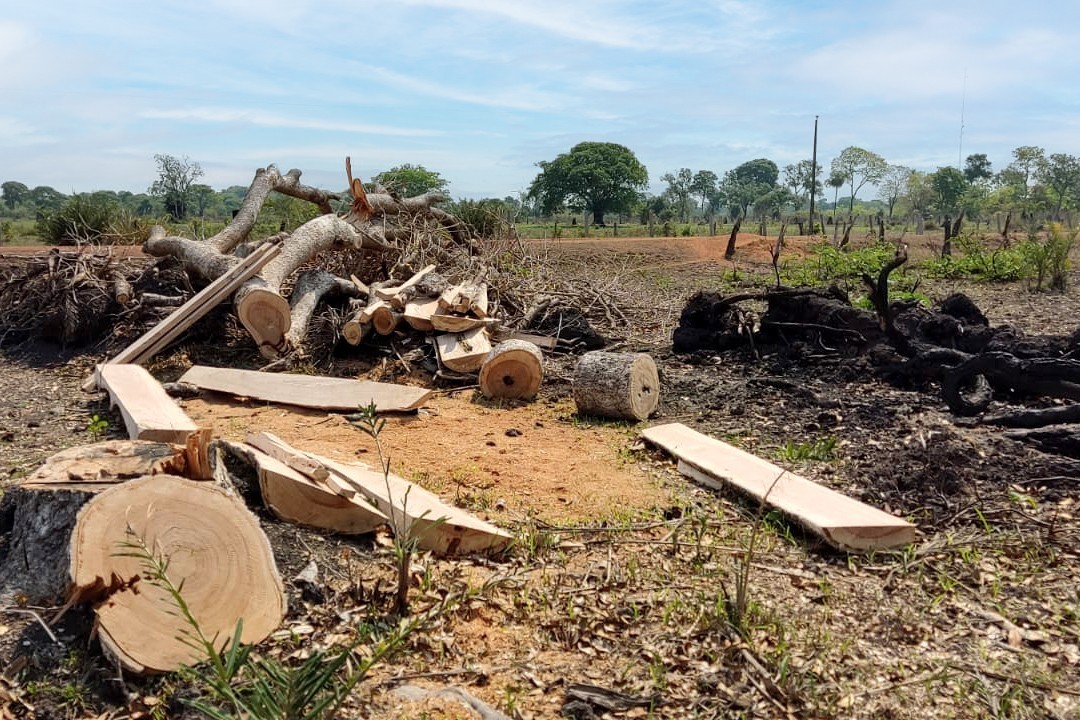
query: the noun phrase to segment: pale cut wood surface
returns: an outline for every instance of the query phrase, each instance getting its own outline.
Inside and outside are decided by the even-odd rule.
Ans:
[[[480,327],[463,333],[439,335],[435,339],[440,362],[451,370],[465,373],[479,370],[491,347],[485,328]]]
[[[51,456],[37,469],[21,482],[20,486],[47,485],[53,486],[98,483],[109,485],[143,476],[164,472],[173,472],[184,464],[184,452],[166,443],[130,440],[110,440],[94,444],[66,449]]]
[[[720,489],[730,485],[790,516],[837,548],[858,551],[894,548],[913,543],[916,537],[916,527],[910,523],[783,469],[765,460],[678,423],[651,427],[641,433],[643,438],[678,458],[680,472],[710,487]]]
[[[164,389],[143,367],[133,364],[107,364],[100,367],[98,374],[98,382],[109,394],[112,406],[119,408],[131,440],[147,440],[185,445],[188,437],[200,428],[189,418]]]
[[[248,280],[256,275],[264,266],[281,253],[281,245],[268,243],[258,248],[183,304],[157,325],[111,359],[105,364],[143,363],[166,346],[207,313],[231,295]],[[82,386],[83,391],[92,391],[97,385],[96,371]]]
[[[431,317],[439,311],[438,298],[431,299],[415,300],[405,303],[404,320],[414,329],[423,332],[428,332],[434,329]]]
[[[334,474],[351,485],[361,494],[376,504],[383,513],[391,517],[393,526],[409,528],[410,536],[418,539],[421,548],[443,554],[467,554],[501,549],[508,545],[513,537],[499,528],[443,501],[433,493],[392,473],[385,477],[382,472],[357,463],[342,463],[316,455]]]
[[[263,502],[277,517],[285,521],[338,533],[353,535],[370,533],[380,526],[389,524],[389,518],[366,500],[345,497],[331,489],[323,482],[316,481],[279,460],[249,444],[229,443],[234,450],[248,457],[257,470]]]
[[[530,342],[522,340],[506,340],[495,346],[484,360],[478,380],[481,393],[488,398],[521,399],[530,399],[536,396],[543,379],[543,358],[539,347]]]
[[[432,391],[418,387],[341,378],[288,374],[275,374],[227,368],[217,368],[195,365],[179,379],[203,389],[271,402],[332,411],[353,411],[374,401],[378,412],[405,412],[420,407]]]
[[[211,483],[193,481],[170,475],[156,475],[121,483],[91,498],[81,509],[70,537],[70,570],[73,600],[94,602],[99,637],[106,652],[128,670],[138,674],[172,671],[205,659],[184,641],[182,633],[189,630],[165,592],[143,578],[144,564],[139,558],[122,555],[129,529],[169,562],[169,576],[174,584],[184,583],[184,598],[206,636],[223,646],[232,636],[238,620],[243,619],[242,643],[259,643],[280,625],[285,613],[285,596],[270,545],[253,514],[233,495]]]

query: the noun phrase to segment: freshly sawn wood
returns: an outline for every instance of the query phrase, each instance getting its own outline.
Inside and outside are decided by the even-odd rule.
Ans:
[[[274,374],[227,368],[217,368],[195,365],[179,379],[203,389],[271,402],[334,411],[353,411],[374,401],[377,412],[401,412],[414,410],[423,404],[432,391],[417,387],[342,378],[288,374]]]
[[[658,406],[660,385],[655,361],[645,353],[618,353],[595,351],[584,354],[576,364],[573,381],[573,393],[578,414],[634,420],[646,420]]]
[[[167,475],[156,475],[122,483],[92,497],[80,510],[70,541],[70,570],[73,602],[93,602],[102,646],[123,668],[138,674],[173,671],[206,658],[185,639],[189,628],[163,589],[145,579],[145,560],[129,556],[125,543],[140,540],[163,560],[167,560],[169,579],[175,584],[183,583],[183,597],[206,637],[223,647],[232,637],[239,620],[244,621],[240,641],[248,645],[260,642],[279,626],[285,615],[285,597],[269,543],[255,518],[240,499],[213,484]]]
[[[440,362],[451,370],[464,373],[475,372],[479,370],[491,347],[485,328],[480,327],[463,333],[439,335],[435,339],[437,349]]]
[[[482,394],[488,398],[527,399],[535,397],[543,378],[543,359],[540,350],[535,344],[522,340],[507,340],[494,347],[485,359],[479,375],[479,386]]]
[[[680,472],[711,488],[717,489],[732,486],[769,506],[780,510],[837,548],[850,551],[862,551],[900,547],[915,541],[916,527],[910,523],[818,484],[723,442],[697,432],[679,423],[651,427],[643,432],[641,437],[678,458]]]
[[[261,246],[254,252],[234,265],[154,327],[105,364],[141,364],[160,351],[207,313],[235,292],[238,288],[255,275],[268,263],[281,253],[280,245],[267,243]],[[96,371],[82,386],[83,391],[92,391],[97,385]]]
[[[263,503],[279,518],[288,522],[348,535],[365,534],[389,523],[389,518],[366,500],[347,498],[331,489],[325,482],[316,481],[287,464],[249,444],[230,443],[231,449],[247,458],[257,471]]]
[[[134,364],[105,364],[98,369],[98,382],[109,394],[112,406],[119,407],[130,439],[185,444],[189,436],[198,430],[197,426],[144,368]]]

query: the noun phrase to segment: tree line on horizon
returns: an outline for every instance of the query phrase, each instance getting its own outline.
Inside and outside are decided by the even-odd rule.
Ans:
[[[1011,213],[1021,218],[1051,217],[1059,220],[1064,212],[1080,207],[1080,158],[1064,153],[1047,153],[1042,147],[1022,146],[1012,150],[1009,164],[996,173],[986,153],[969,154],[962,168],[943,166],[930,173],[888,162],[875,152],[855,146],[846,148],[828,162],[815,165],[808,158],[781,168],[768,158],[752,159],[720,174],[707,169],[678,168],[659,177],[666,187],[658,194],[648,193],[649,172],[628,147],[609,142],[582,142],[552,160],[537,162],[540,172],[519,197],[448,201],[449,209],[482,225],[486,216],[514,223],[555,217],[567,213],[585,213],[585,224],[605,225],[605,218],[620,222],[661,223],[748,219],[778,219],[807,213],[812,195],[817,208],[831,213],[830,221],[857,212],[877,215],[887,222],[962,216],[977,219],[995,213]],[[123,228],[134,228],[153,220],[227,222],[242,202],[247,186],[235,185],[218,191],[199,181],[203,174],[200,164],[188,158],[156,154],[157,176],[144,193],[104,190],[66,195],[49,186],[30,187],[13,179],[0,184],[0,219],[35,219],[39,236],[57,242],[66,237],[124,236]],[[371,186],[405,197],[428,192],[448,193],[449,181],[423,165],[403,164],[371,177]],[[286,230],[312,218],[314,210],[295,198],[274,196],[267,201],[268,219]],[[873,201],[857,200],[859,193],[871,186],[878,192]]]

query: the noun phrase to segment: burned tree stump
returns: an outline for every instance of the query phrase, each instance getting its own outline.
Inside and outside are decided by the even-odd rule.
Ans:
[[[507,340],[495,346],[485,359],[479,374],[479,384],[481,392],[486,398],[527,399],[535,397],[543,378],[543,359],[539,348],[531,342],[519,340]]]
[[[640,353],[589,352],[583,355],[576,365],[573,382],[573,395],[579,414],[614,418],[618,419],[645,420],[658,406],[660,384],[656,364],[648,354]]]

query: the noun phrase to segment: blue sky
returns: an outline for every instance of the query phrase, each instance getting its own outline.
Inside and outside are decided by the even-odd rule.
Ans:
[[[422,164],[448,178],[453,197],[501,197],[524,191],[537,172],[536,165],[584,140],[624,143],[646,164],[655,192],[664,173],[683,167],[722,172],[750,159],[767,156],[781,166],[810,157],[814,115],[820,116],[819,161],[825,164],[848,144],[865,147],[896,163],[927,170],[957,162],[958,154],[983,152],[1000,170],[1018,145],[1040,145],[1050,152],[1080,153],[1080,2],[1032,0],[806,0],[798,3],[775,0],[578,0],[392,0],[378,3],[340,0],[11,1],[0,18],[0,179],[54,187],[63,192],[105,189],[144,191],[155,177],[154,153],[185,155],[200,163],[211,186],[246,185],[259,166],[299,167],[310,184],[344,189],[344,156],[364,179],[400,163]]]

